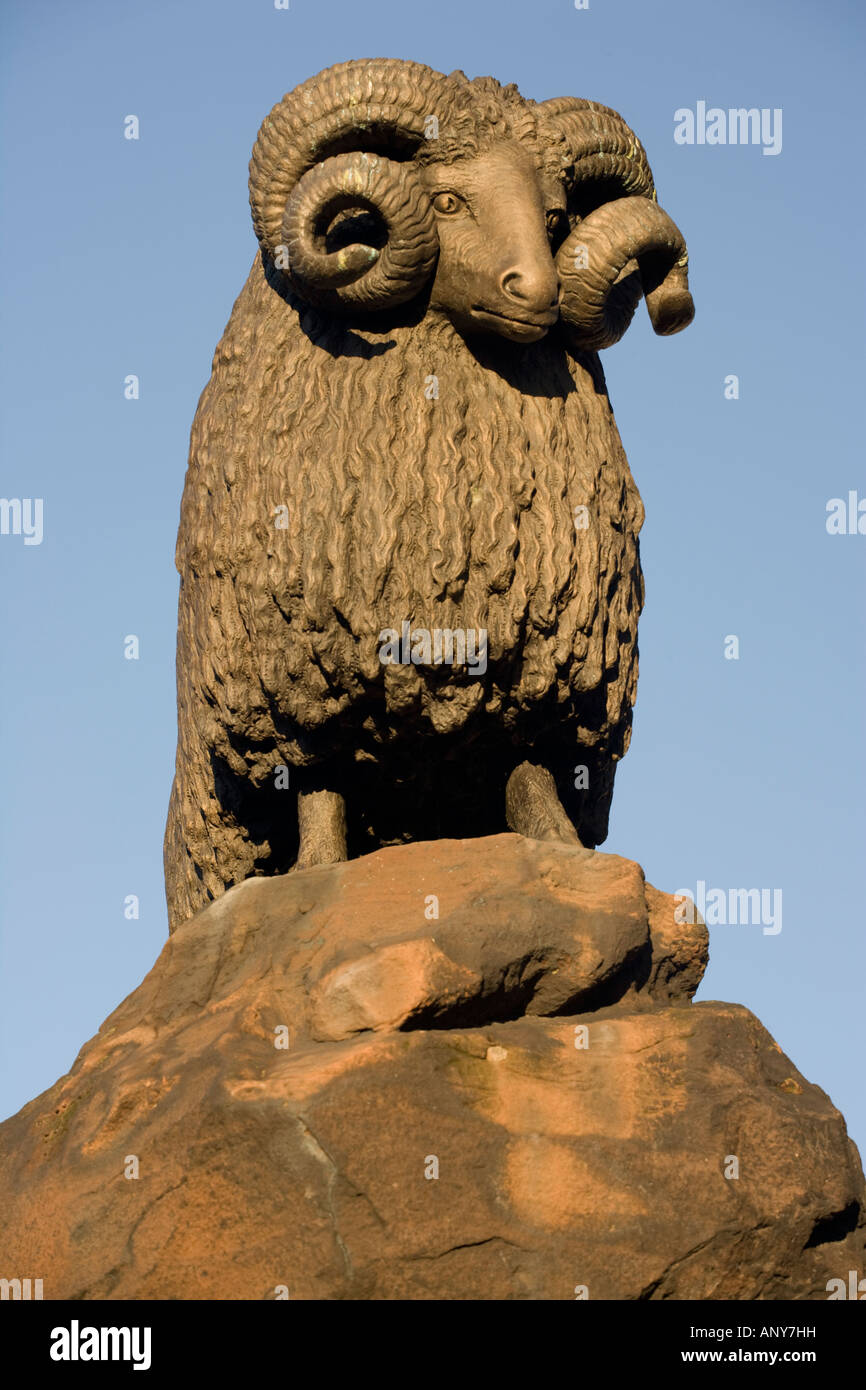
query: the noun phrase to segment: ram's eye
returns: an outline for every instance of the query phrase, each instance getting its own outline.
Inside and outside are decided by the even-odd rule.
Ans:
[[[549,238],[553,239],[560,236],[568,230],[568,223],[565,211],[562,209],[554,209],[548,211],[545,216],[547,230]]]
[[[442,191],[435,195],[432,201],[432,205],[437,212],[444,214],[454,214],[462,205],[462,199],[456,194],[450,191]]]

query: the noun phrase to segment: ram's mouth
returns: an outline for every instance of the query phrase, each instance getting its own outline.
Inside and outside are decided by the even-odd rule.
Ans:
[[[495,311],[480,304],[472,305],[471,313],[473,320],[493,329],[501,335],[517,341],[531,342],[539,340],[545,336],[549,328],[558,320],[558,310],[553,310],[533,318],[520,318]]]

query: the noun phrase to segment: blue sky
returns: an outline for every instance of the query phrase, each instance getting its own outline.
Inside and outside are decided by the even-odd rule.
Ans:
[[[641,545],[647,588],[633,745],[619,772],[607,849],[638,860],[656,886],[782,889],[783,930],[771,936],[758,925],[714,927],[709,971],[699,997],[740,1001],[757,1014],[802,1071],[831,1095],[862,1148],[866,1141],[862,1072],[864,844],[863,588],[866,535],[828,535],[827,501],[866,491],[863,457],[863,182],[859,164],[865,24],[859,4],[684,0],[505,3],[292,0],[287,12],[264,0],[17,2],[2,11],[2,340],[2,496],[44,499],[43,543],[0,535],[3,574],[0,1009],[0,1116],[13,1112],[67,1070],[81,1045],[149,969],[166,936],[160,848],[174,760],[175,537],[190,425],[219,336],[254,256],[245,169],[260,121],[283,92],[330,63],[360,56],[396,56],[516,82],[528,97],[588,96],[620,110],[646,145],[662,204],[687,235],[697,319],[684,335],[657,340],[641,310],[625,340],[602,355],[616,417],[648,514]],[[782,151],[770,157],[759,146],[676,144],[674,112],[698,105],[782,110]],[[140,376],[140,400],[124,400],[124,377]],[[140,117],[140,140],[122,138],[126,115]],[[140,660],[123,659],[126,635],[139,636]],[[141,918],[125,920],[124,898],[137,894]],[[726,636],[739,637],[739,660],[724,659]],[[727,375],[739,377],[739,400],[724,399]]]

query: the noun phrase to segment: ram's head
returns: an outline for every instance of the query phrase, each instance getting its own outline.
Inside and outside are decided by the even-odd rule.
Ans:
[[[470,81],[460,72],[445,76],[419,64],[383,59],[344,63],[297,87],[274,108],[261,127],[250,165],[250,197],[256,233],[266,257],[303,299],[349,316],[382,311],[427,294],[430,309],[445,314],[461,333],[493,333],[517,342],[536,342],[560,319],[574,348],[605,348],[622,337],[642,295],[657,333],[671,334],[687,326],[695,313],[687,278],[687,253],[682,234],[658,205],[648,161],[637,138],[618,114],[593,102],[561,97],[536,104],[488,77]]]

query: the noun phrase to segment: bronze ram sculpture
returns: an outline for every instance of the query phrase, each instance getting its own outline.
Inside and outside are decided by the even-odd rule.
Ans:
[[[179,529],[178,751],[164,850],[171,929],[248,876],[311,866],[409,839],[482,835],[504,830],[595,845],[605,838],[615,766],[628,747],[637,675],[637,627],[643,592],[637,539],[644,513],[615,425],[597,352],[622,336],[642,295],[657,333],[676,333],[692,318],[684,239],[657,203],[645,152],[620,115],[595,103],[566,97],[535,103],[509,85],[380,58],[335,65],[287,94],[263,122],[250,164],[250,200],[260,251],[231,315],[195,418]]]

